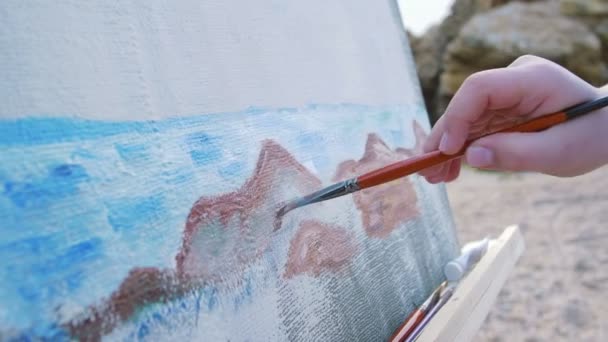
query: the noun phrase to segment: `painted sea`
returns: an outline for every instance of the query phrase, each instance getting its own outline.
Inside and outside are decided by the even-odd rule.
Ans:
[[[428,122],[423,106],[377,106],[339,104],[277,109],[254,108],[235,113],[223,113],[145,121],[102,121],[55,115],[0,121],[0,340],[67,340],[79,335],[70,329],[89,313],[115,312],[118,318],[98,328],[97,337],[112,340],[321,340],[334,336],[341,340],[373,340],[390,335],[399,322],[442,280],[441,267],[458,251],[454,229],[443,187],[429,184],[416,175],[408,177],[415,191],[417,216],[399,223],[385,237],[371,236],[351,196],[292,214],[251,259],[239,259],[238,281],[226,285],[222,281],[193,279],[175,295],[150,295],[128,309],[114,309],[133,270],[145,268],[146,274],[169,274],[168,286],[180,287],[183,278],[176,269],[176,256],[183,249],[186,222],[199,199],[238,191],[259,167],[264,140],[288,154],[324,185],[331,184],[341,162],[361,159],[373,133],[387,150],[410,149],[417,144],[412,124],[415,119],[428,132]],[[334,241],[349,238],[355,251],[341,254],[337,273],[326,272],[327,264],[294,267],[288,278],[285,269],[299,221],[313,217],[344,231]],[[223,222],[215,238],[225,240],[236,239],[223,228],[232,226],[233,222]],[[223,259],[212,261],[220,265]]]

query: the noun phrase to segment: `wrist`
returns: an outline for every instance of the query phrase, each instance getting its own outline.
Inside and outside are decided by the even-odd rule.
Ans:
[[[583,174],[608,164],[608,134],[604,133],[608,131],[608,107],[605,107],[582,117],[574,119],[571,127],[575,129],[574,134],[576,137],[571,142],[574,148],[568,149],[570,153],[565,159],[569,165],[565,168],[568,170],[562,174],[566,176],[571,176]],[[608,96],[608,85],[597,88],[593,87],[594,95],[589,94],[595,99],[599,99]]]
[[[608,162],[608,135],[604,134],[596,138],[600,141],[600,152],[598,156],[605,166]],[[608,132],[608,107],[603,107],[597,114],[597,124],[599,128],[605,132]],[[608,96],[608,84],[601,87],[597,88],[597,98],[599,98]]]
[[[596,115],[600,117],[599,120],[599,125],[603,128],[607,130],[608,130],[608,107],[603,107],[605,108],[600,109],[598,114]],[[605,85],[597,88],[596,89],[596,98],[608,97],[608,84]]]

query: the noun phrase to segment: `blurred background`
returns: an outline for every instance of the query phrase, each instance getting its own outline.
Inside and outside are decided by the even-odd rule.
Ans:
[[[475,341],[608,341],[608,168],[604,167],[586,175],[566,179],[530,173],[497,173],[464,168],[460,177],[447,188],[461,243],[489,236],[497,237],[507,225],[520,224],[527,244],[526,251],[507,282]],[[400,6],[414,54],[427,108],[432,120],[436,120],[464,79],[475,71],[506,66],[522,54],[534,54],[557,62],[596,86],[608,84],[608,0],[549,0],[539,1],[479,0],[399,0]]]
[[[608,0],[529,0],[525,1],[503,0],[398,0],[417,64],[418,73],[429,112],[433,120],[442,112],[452,96],[466,77],[479,70],[506,66],[519,56],[526,54],[534,54],[554,61],[564,66],[592,84],[602,85],[608,82],[606,63],[608,59]]]

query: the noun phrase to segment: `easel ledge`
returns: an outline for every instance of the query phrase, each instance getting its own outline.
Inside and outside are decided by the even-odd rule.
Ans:
[[[498,239],[490,245],[486,254],[477,265],[460,283],[451,298],[429,323],[416,341],[422,342],[433,341],[471,341],[483,323],[505,282],[525,248],[524,240],[517,224],[506,228]]]

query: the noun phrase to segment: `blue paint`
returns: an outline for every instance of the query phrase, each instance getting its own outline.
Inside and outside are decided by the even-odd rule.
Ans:
[[[294,115],[311,111],[336,112],[346,112],[353,115],[378,113],[378,107],[360,104],[345,103],[343,104],[314,104],[308,105],[303,108],[271,108],[253,107],[241,112],[206,113],[187,117],[160,120],[132,121],[107,121],[82,119],[73,117],[68,113],[63,117],[49,117],[57,115],[35,116],[20,119],[0,120],[0,146],[24,146],[41,145],[66,142],[78,142],[84,139],[91,140],[102,139],[122,134],[135,135],[145,135],[166,132],[173,129],[181,130],[185,127],[195,127],[203,125],[214,126],[219,126],[229,118],[238,120],[253,115],[262,116],[270,116],[279,124],[280,115]],[[425,112],[417,106],[393,106],[388,109],[391,113],[402,112],[414,113],[422,119]]]
[[[325,138],[323,135],[318,132],[304,132],[297,136],[297,144],[303,146],[303,147],[314,148],[325,145]]]
[[[18,292],[21,297],[25,300],[29,302],[34,302],[40,299],[39,291],[29,286],[26,285],[30,285],[29,284],[25,284],[26,286],[24,286],[18,285]]]
[[[145,122],[128,122],[124,123],[114,122],[106,122],[94,120],[88,120],[73,118],[42,118],[31,117],[17,120],[4,120],[0,126],[0,145],[10,146],[21,145],[34,145],[78,141],[85,137],[89,139],[97,139],[115,135],[129,133],[139,133],[143,134],[157,132],[160,130],[153,121]]]
[[[105,204],[109,211],[108,220],[115,231],[127,231],[154,221],[164,210],[164,199],[162,195],[158,194],[149,197],[121,198],[109,201]]]
[[[55,265],[58,270],[62,268],[66,269],[70,267],[74,264],[79,264],[91,261],[98,255],[101,253],[102,243],[101,239],[97,238],[94,238],[75,244],[69,247],[65,253],[55,260]]]
[[[45,258],[40,255],[22,255],[21,263],[21,267],[27,267],[27,272],[24,274],[13,274],[14,279],[20,284],[19,291],[25,300],[30,301],[38,300],[44,298],[48,299],[64,295],[65,293],[78,288],[83,280],[81,272],[83,266],[99,258],[102,254],[102,241],[98,237],[72,245],[63,251],[59,245],[55,245],[55,251],[48,249],[49,257]]]
[[[237,310],[243,305],[251,303],[254,290],[254,284],[252,283],[252,279],[251,275],[246,275],[243,279],[243,285],[239,294],[235,297],[234,302],[234,309]]]
[[[50,306],[52,311],[57,309],[59,303],[76,291],[81,290],[87,275],[87,271],[103,256],[103,241],[99,238],[92,238],[70,244],[63,234],[53,234],[14,241],[0,246],[0,261],[13,261],[0,269],[5,274],[9,276],[10,282],[14,287],[7,287],[6,278],[3,278],[2,289],[0,296],[6,304],[6,290],[10,294],[12,301],[11,307],[14,312],[19,313],[16,319],[36,322],[25,325],[21,328],[28,328],[20,338],[30,338],[34,340],[68,340],[63,332],[53,322],[42,318],[42,313]],[[7,327],[0,326],[0,331]]]
[[[55,324],[53,324],[43,329],[36,330],[32,329],[22,332],[16,336],[9,336],[6,342],[38,342],[45,341],[43,342],[67,341],[71,340],[69,335],[62,328]]]
[[[196,291],[195,294],[195,326],[198,326],[198,321],[200,313],[201,306],[200,305],[202,297],[202,291]]]
[[[53,248],[59,241],[54,236],[50,235],[44,236],[39,236],[16,241],[4,245],[0,245],[0,255],[6,255],[7,252],[14,253],[15,256],[22,255],[34,255],[41,254],[48,251],[49,247]]]
[[[6,181],[4,184],[4,194],[6,194],[17,207],[24,208],[30,205],[37,206],[36,202],[44,203],[45,193],[41,189],[37,189],[35,185],[30,183],[21,183]]]
[[[190,151],[190,155],[193,161],[199,166],[205,165],[214,162],[218,161],[222,158],[223,154],[219,144],[219,139],[205,133],[195,133],[187,136],[186,143]]]
[[[68,292],[77,289],[84,279],[82,272],[89,264],[102,256],[102,239],[94,238],[74,244],[63,249],[61,243],[63,239],[56,236],[46,236],[38,238],[32,238],[14,242],[0,247],[0,257],[12,259],[19,257],[19,264],[8,265],[6,269],[12,276],[18,286],[17,291],[23,300],[32,304],[42,300],[50,300],[64,295]]]
[[[150,330],[148,324],[144,323],[142,323],[139,328],[137,336],[139,339],[143,339],[149,335],[150,334]]]
[[[78,190],[78,184],[88,180],[89,178],[85,170],[82,166],[73,164],[62,164],[50,168],[47,176],[39,179],[31,179],[27,182],[5,181],[4,186],[4,193],[17,207],[22,208],[36,207],[40,208],[51,204],[54,200],[76,194]]]
[[[241,161],[234,161],[224,166],[219,168],[218,172],[220,176],[226,179],[234,179],[238,176],[243,177],[243,170],[244,172],[246,166],[245,162]]]
[[[79,270],[78,270],[74,272],[73,272],[66,276],[65,281],[67,286],[70,291],[71,292],[77,290],[82,284],[85,279],[84,276],[83,272]]]
[[[191,171],[183,169],[173,169],[169,170],[161,171],[159,178],[162,182],[168,185],[175,185],[182,186],[188,184],[192,184],[194,179],[194,175]]]
[[[390,145],[395,146],[406,146],[405,143],[406,133],[402,131],[396,130],[389,130],[390,136]],[[411,132],[412,137],[415,141],[415,137],[413,136],[413,132]]]
[[[86,172],[82,166],[78,165],[63,164],[55,167],[51,169],[49,173],[51,177],[64,178],[78,180],[82,178],[86,178],[87,176]]]
[[[250,277],[247,277],[245,281],[244,293],[246,297],[251,298],[253,291],[253,286],[252,281]]]
[[[95,159],[96,158],[94,152],[88,150],[83,148],[78,147],[70,154],[70,159],[79,158],[91,159]]]
[[[30,342],[34,340],[30,337],[26,335],[23,335],[18,337],[12,338],[8,341],[10,342]]]
[[[139,144],[119,144],[118,142],[115,146],[116,150],[123,160],[127,161],[136,160],[138,159],[144,161],[149,155],[147,152],[147,147],[143,145]]]
[[[209,288],[207,288],[204,295],[207,299],[207,310],[212,311],[217,307],[218,303],[218,292],[217,288],[213,287]]]
[[[160,313],[156,312],[152,314],[152,318],[155,322],[160,323],[164,323],[165,321],[165,319]]]

